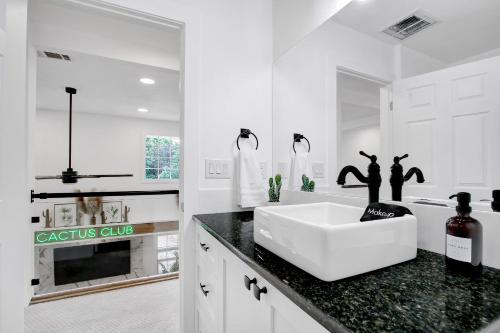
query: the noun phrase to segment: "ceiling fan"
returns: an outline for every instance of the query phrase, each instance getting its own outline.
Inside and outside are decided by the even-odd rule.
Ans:
[[[107,174],[85,175],[78,175],[77,171],[72,169],[72,99],[73,95],[77,93],[77,89],[70,87],[66,87],[65,90],[69,95],[69,159],[69,164],[68,168],[59,175],[53,176],[36,176],[35,180],[61,179],[64,184],[68,184],[77,183],[78,179],[85,178],[99,178],[122,177],[133,177],[133,174]]]

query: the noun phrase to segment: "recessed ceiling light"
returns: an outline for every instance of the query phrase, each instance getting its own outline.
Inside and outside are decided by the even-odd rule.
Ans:
[[[149,112],[149,110],[145,108],[138,108],[137,111],[140,112],[145,113]]]
[[[147,85],[151,85],[155,84],[155,80],[154,80],[150,78],[142,78],[141,77],[140,82]]]

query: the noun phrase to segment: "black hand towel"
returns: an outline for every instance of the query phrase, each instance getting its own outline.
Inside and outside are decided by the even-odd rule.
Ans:
[[[378,203],[373,203],[368,205],[363,215],[360,220],[362,222],[383,219],[399,217],[406,215],[406,214],[413,215],[411,211],[407,208],[402,206],[390,204]]]

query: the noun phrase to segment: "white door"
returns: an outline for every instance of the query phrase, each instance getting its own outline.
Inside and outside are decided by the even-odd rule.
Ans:
[[[445,198],[458,191],[472,192],[474,202],[491,196],[491,189],[500,188],[500,156],[497,145],[500,140],[500,95],[497,90],[500,85],[500,56],[450,68],[394,82],[393,139],[394,155],[402,155],[407,153],[411,156],[402,162],[406,170],[416,165],[423,171],[426,182],[418,185],[413,179],[403,186],[403,196]]]
[[[29,257],[29,246],[33,247],[29,216],[30,205],[29,200],[29,188],[27,178],[27,155],[28,135],[26,106],[27,92],[27,58],[27,0],[0,0],[0,201],[2,205],[0,217],[0,264],[0,333],[24,332],[24,308],[28,303],[31,290],[30,283],[33,261]]]
[[[224,333],[267,333],[271,332],[270,323],[270,311],[265,301],[266,294],[261,294],[261,299],[260,301],[255,298],[253,292],[255,285],[251,285],[251,290],[246,289],[244,281],[245,275],[251,279],[256,278],[258,287],[264,287],[260,278],[255,275],[255,273],[240,261],[232,256],[228,256],[224,258],[224,273],[225,277],[223,309],[224,309]]]

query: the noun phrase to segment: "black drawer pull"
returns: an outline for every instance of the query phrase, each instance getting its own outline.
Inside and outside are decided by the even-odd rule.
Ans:
[[[260,294],[266,294],[267,292],[267,288],[265,287],[259,288],[255,283],[254,289],[253,287],[254,296],[256,299],[260,301]]]
[[[207,296],[209,292],[210,291],[203,289],[207,286],[200,283],[200,286],[201,290],[205,297],[207,297]]]
[[[206,245],[208,244],[204,243],[200,243],[200,247],[206,252],[208,251],[210,247]]]
[[[257,279],[255,278],[251,279],[247,276],[245,274],[244,279],[244,283],[247,290],[251,290],[251,286],[252,284],[256,284],[257,283]]]

